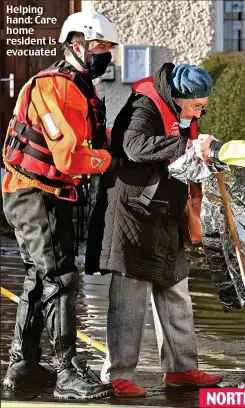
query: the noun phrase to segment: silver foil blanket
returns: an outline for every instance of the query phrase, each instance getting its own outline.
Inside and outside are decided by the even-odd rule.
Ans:
[[[194,155],[194,148],[191,148],[181,157],[169,166],[169,170],[170,176],[174,177],[186,184],[189,182],[201,183],[203,196],[201,210],[202,240],[204,250],[207,260],[212,280],[215,286],[216,290],[225,312],[231,312],[240,309],[245,303],[245,281],[241,273],[237,260],[235,248],[226,217],[223,203],[215,173],[222,172],[226,188],[229,194],[231,208],[234,218],[241,246],[243,257],[245,261],[245,168],[233,166],[229,167],[227,165],[218,163],[207,165],[198,159],[193,159]]]

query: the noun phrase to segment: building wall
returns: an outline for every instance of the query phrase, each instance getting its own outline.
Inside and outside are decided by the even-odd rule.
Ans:
[[[152,75],[165,62],[182,63],[184,62],[198,64],[210,54],[215,51],[215,0],[161,0],[157,1],[153,0],[134,1],[130,0],[97,0],[87,1],[87,0],[82,3],[86,4],[86,8],[91,8],[104,14],[117,24],[121,44],[150,44],[153,46],[152,51]],[[107,104],[107,112],[108,125],[111,126],[118,112],[125,102],[130,93],[130,85],[121,83],[121,68],[120,47],[117,47],[114,57],[114,61],[116,66],[116,81],[111,83],[103,81],[97,85],[98,92],[105,95]]]

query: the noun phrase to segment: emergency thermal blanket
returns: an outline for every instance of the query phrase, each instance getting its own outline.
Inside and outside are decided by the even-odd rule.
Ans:
[[[203,196],[201,208],[202,243],[209,267],[211,277],[222,305],[225,312],[229,312],[241,309],[245,302],[245,280],[240,270],[233,241],[225,213],[223,202],[218,183],[215,173],[222,172],[226,188],[229,195],[231,208],[234,218],[240,242],[244,262],[245,260],[245,168],[218,163],[214,163],[209,165],[198,159],[194,159],[194,148],[190,148],[186,153],[169,166],[169,171],[170,177],[174,177],[182,182],[187,184],[188,182],[201,183]]]

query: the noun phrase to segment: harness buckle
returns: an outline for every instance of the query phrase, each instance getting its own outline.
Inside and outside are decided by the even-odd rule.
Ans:
[[[59,199],[67,201],[76,202],[78,201],[78,194],[76,188],[73,186],[66,186],[59,189],[55,192],[55,196]]]
[[[8,144],[10,147],[11,148],[16,150],[20,150],[20,151],[27,145],[23,142],[17,137],[10,136],[10,139],[8,140]]]

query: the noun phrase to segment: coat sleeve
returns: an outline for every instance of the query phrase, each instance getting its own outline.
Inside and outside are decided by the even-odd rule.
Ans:
[[[110,154],[105,149],[90,149],[82,144],[87,137],[88,129],[88,123],[86,119],[88,112],[88,108],[86,99],[72,82],[61,77],[49,78],[40,78],[36,81],[36,85],[32,92],[32,102],[38,115],[41,120],[43,133],[49,149],[52,154],[56,168],[62,173],[70,175],[80,175],[85,173],[88,166],[85,162],[101,163],[100,167],[96,167],[96,173],[104,173],[110,164],[111,160]]]
[[[166,160],[172,158],[177,158],[184,153],[187,141],[187,137],[181,136],[177,136],[157,135],[155,124],[161,122],[160,114],[155,107],[153,102],[146,97],[144,97],[133,103],[133,109],[130,122],[124,134],[124,138],[123,147],[125,152],[129,159],[135,162],[153,162]]]

